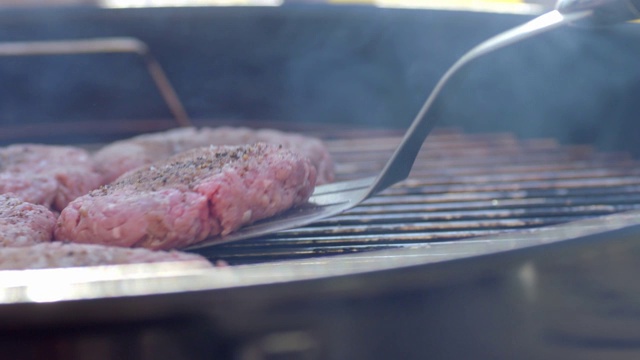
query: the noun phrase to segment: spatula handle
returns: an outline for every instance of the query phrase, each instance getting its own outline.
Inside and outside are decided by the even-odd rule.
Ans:
[[[572,22],[591,15],[591,11],[575,12],[565,15],[555,10],[537,17],[526,23],[501,33],[481,43],[466,53],[454,63],[440,79],[416,116],[398,147],[372,186],[370,191],[369,196],[379,192],[394,184],[407,178],[420,149],[425,139],[436,123],[437,119],[429,113],[433,103],[449,80],[460,69],[468,63],[479,57],[496,50],[538,34],[545,32],[567,23]]]
[[[593,15],[585,20],[580,22],[580,24],[591,25],[605,25],[628,21],[640,18],[640,0],[559,0],[555,8],[562,13],[566,14],[571,13],[589,10],[593,10]]]

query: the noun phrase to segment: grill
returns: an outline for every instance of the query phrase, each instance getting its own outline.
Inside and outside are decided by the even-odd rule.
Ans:
[[[637,52],[640,41],[637,23],[601,30],[567,28],[506,49],[471,65],[453,81],[433,110],[442,127],[428,138],[409,179],[346,213],[306,227],[199,251],[214,262],[231,264],[213,270],[161,264],[0,273],[0,349],[11,358],[94,359],[368,359],[636,359],[640,353],[640,311],[637,275],[640,271],[640,189]],[[2,39],[15,44],[1,48],[0,73],[2,80],[0,143],[35,142],[83,145],[93,149],[103,143],[140,133],[170,129],[183,111],[170,104],[174,87],[196,125],[244,125],[304,132],[325,139],[337,163],[338,181],[377,174],[401,138],[402,130],[436,80],[463,51],[494,34],[530,19],[530,15],[350,7],[209,8],[103,9],[88,6],[79,8],[0,11]],[[54,49],[43,40],[55,40],[54,47],[73,45],[81,55],[48,56]],[[102,38],[117,54],[96,53],[84,40]],[[47,58],[26,57],[21,46],[36,41],[36,49]]]
[[[503,232],[541,227],[640,208],[640,166],[626,153],[600,153],[588,146],[572,146],[560,145],[552,139],[519,140],[513,134],[467,134],[454,130],[440,130],[428,138],[408,180],[346,213],[303,228],[283,232],[264,238],[224,245],[200,252],[213,260],[222,260],[235,265],[343,254],[350,254],[384,249],[429,247],[445,242],[472,244],[485,242],[472,238]],[[359,130],[347,137],[334,133],[318,134],[324,137],[337,164],[337,179],[344,180],[374,175],[381,169],[400,139],[398,132]]]
[[[521,139],[510,133],[469,134],[457,129],[437,129],[426,141],[408,179],[346,213],[308,226],[257,239],[225,244],[199,251],[213,262],[230,264],[212,272],[178,265],[170,268],[155,265],[55,270],[49,274],[25,272],[2,276],[0,346],[19,358],[37,359],[45,354],[67,359],[101,358],[180,359],[207,359],[213,356],[238,359],[392,359],[401,349],[408,358],[422,358],[426,352],[437,358],[470,356],[512,358],[527,352],[533,358],[582,357],[626,349],[635,357],[636,323],[625,316],[638,308],[622,299],[635,296],[634,274],[638,272],[636,244],[640,227],[640,168],[636,159],[624,152],[603,152],[586,145],[563,145],[552,139]],[[400,141],[402,133],[395,130],[323,129],[299,125],[296,130],[324,138],[336,163],[338,181],[377,174]],[[160,130],[172,123],[165,121],[149,121],[146,128]],[[282,128],[282,123],[247,124]],[[200,120],[203,125],[229,124]],[[371,346],[372,339],[383,341],[384,345]],[[90,132],[103,124],[86,125]],[[110,135],[122,134],[117,125]]]

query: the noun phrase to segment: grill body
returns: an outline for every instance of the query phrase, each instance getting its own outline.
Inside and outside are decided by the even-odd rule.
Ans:
[[[637,160],[638,69],[635,65],[640,39],[638,26],[630,24],[606,30],[565,29],[508,49],[469,68],[444,94],[433,115],[441,117],[443,128],[428,140],[409,180],[344,215],[307,227],[260,239],[209,249],[203,255],[238,266],[234,280],[194,273],[145,281],[128,278],[73,284],[84,293],[44,305],[28,299],[29,285],[12,287],[18,300],[0,305],[0,345],[16,358],[89,358],[194,359],[215,357],[237,359],[541,358],[636,359],[639,351],[637,288],[634,279],[638,266],[640,175]],[[524,21],[528,16],[454,12],[351,8],[285,8],[277,9],[184,9],[3,11],[0,15],[14,26],[3,35],[9,40],[64,38],[88,36],[136,36],[148,42],[199,124],[247,124],[236,119],[278,119],[281,123],[255,121],[248,124],[304,131],[327,139],[343,180],[379,172],[405,126],[436,79],[463,50],[494,33]],[[167,120],[137,120],[169,117],[145,75],[133,57],[93,56],[45,60],[0,61],[3,76],[23,85],[25,96],[6,90],[0,142],[23,141],[93,144],[172,126]],[[104,74],[131,74],[131,86]]]

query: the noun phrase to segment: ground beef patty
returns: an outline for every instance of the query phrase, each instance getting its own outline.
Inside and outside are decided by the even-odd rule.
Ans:
[[[52,240],[54,227],[56,223],[56,217],[50,210],[43,206],[29,203],[10,195],[0,195],[0,247],[5,247],[26,246],[44,242],[48,242]]]
[[[213,145],[242,145],[260,142],[282,145],[287,148],[308,158],[316,169],[318,184],[330,182],[334,179],[333,163],[329,153],[322,141],[316,138],[267,129],[255,130],[243,127],[227,127],[209,128],[181,128],[168,131],[138,136],[130,139],[115,142],[99,150],[94,156],[96,167],[104,176],[107,183],[113,181],[122,174],[130,170],[162,160],[178,153],[198,147]]]
[[[155,251],[144,249],[131,249],[88,244],[77,244],[58,242],[51,242],[25,247],[0,249],[0,270],[14,270],[71,267],[146,263],[181,261],[190,261],[200,267],[213,266],[202,256],[174,251],[167,252],[163,251]]]
[[[193,149],[152,165],[127,173],[114,182],[73,201],[61,212],[55,232],[55,239],[84,243],[95,243],[128,247],[144,247],[152,249],[168,249],[185,247],[211,236],[226,235],[246,224],[275,215],[293,206],[307,201],[313,190],[316,178],[315,169],[307,159],[279,146],[259,143],[255,145],[210,147]]]
[[[85,150],[76,147],[27,144],[16,144],[0,148],[0,194],[11,193],[25,201],[50,207],[56,210],[61,210],[72,200],[100,186],[103,181],[101,175],[94,170],[92,158]]]

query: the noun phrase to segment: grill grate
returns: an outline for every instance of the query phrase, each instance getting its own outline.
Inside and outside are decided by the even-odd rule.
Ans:
[[[520,140],[509,134],[471,135],[448,129],[431,135],[423,147],[409,179],[341,215],[298,229],[281,232],[268,237],[217,246],[199,252],[213,260],[224,260],[233,265],[286,260],[405,247],[427,247],[434,243],[458,241],[461,245],[475,237],[516,230],[536,228],[629,210],[640,209],[640,168],[635,160],[622,153],[600,153],[587,146],[563,146],[550,139]],[[381,169],[400,139],[399,133],[381,137],[380,132],[362,133],[356,138],[338,138],[329,134],[327,142],[336,162],[338,181],[374,175]]]

